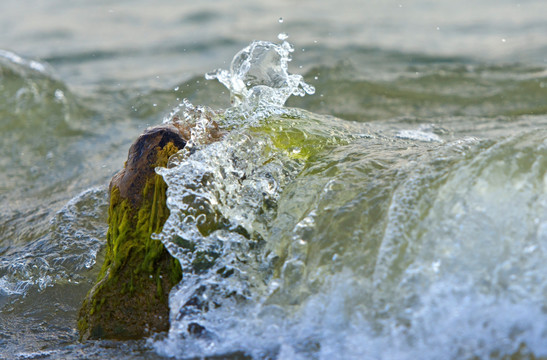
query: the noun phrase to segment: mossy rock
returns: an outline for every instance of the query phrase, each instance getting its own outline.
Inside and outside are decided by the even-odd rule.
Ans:
[[[152,332],[166,331],[169,327],[169,317],[168,296],[172,287],[182,280],[182,270],[179,262],[171,256],[160,241],[151,238],[151,234],[160,232],[169,214],[166,202],[166,192],[167,186],[162,177],[155,173],[155,167],[167,165],[168,158],[186,145],[183,132],[177,127],[170,125],[162,125],[145,131],[131,147],[123,170],[114,176],[110,185],[110,203],[105,261],[101,269],[97,282],[87,295],[80,311],[78,326],[81,340],[102,338],[115,339],[135,339],[148,335]]]

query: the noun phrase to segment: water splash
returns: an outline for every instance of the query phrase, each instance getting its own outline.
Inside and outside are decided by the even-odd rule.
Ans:
[[[208,78],[217,78],[231,90],[235,106],[220,114],[184,102],[169,118],[193,124],[190,150],[173,159],[167,168],[158,170],[168,185],[169,218],[158,237],[182,264],[185,279],[170,293],[170,330],[167,336],[150,340],[158,354],[171,357],[227,356],[239,352],[253,358],[302,359],[314,358],[445,359],[502,357],[528,351],[545,356],[545,251],[547,222],[545,133],[534,132],[498,143],[466,137],[449,141],[448,129],[425,124],[413,130],[376,131],[368,138],[365,125],[293,110],[300,117],[291,117],[282,104],[294,92],[286,78],[286,65],[272,43],[255,42],[235,56],[230,71],[219,70]],[[228,133],[217,142],[207,143],[207,133],[215,119]],[[296,89],[305,93],[299,76]],[[515,221],[526,226],[512,228]]]
[[[163,123],[171,123],[178,127],[182,132],[184,137],[187,141],[186,145],[179,155],[195,151],[195,147],[213,142],[219,139],[222,134],[215,120],[219,120],[220,113],[213,110],[205,106],[194,106],[188,99],[184,99],[164,120]]]
[[[297,74],[289,74],[288,69],[288,64],[291,60],[290,54],[294,51],[294,47],[286,41],[281,44],[277,44],[266,41],[254,41],[235,55],[233,59],[229,70],[219,69],[205,75],[208,80],[217,79],[230,90],[232,106],[241,107],[254,107],[261,105],[283,106],[291,95],[303,96],[307,94],[313,94],[315,91],[314,87],[304,82],[302,76]],[[284,41],[289,36],[280,33],[280,39]]]
[[[52,71],[47,64],[43,63],[33,60],[29,60],[22,57],[15,53],[1,49],[0,50],[0,64],[10,65],[10,63],[23,68],[29,68],[35,71],[44,75],[51,75]]]
[[[318,119],[302,110],[283,108],[284,103],[292,95],[302,96],[314,93],[314,88],[304,82],[302,76],[289,74],[287,70],[293,48],[287,41],[277,44],[264,41],[255,41],[235,55],[230,70],[219,70],[206,75],[207,79],[217,79],[231,91],[233,107],[221,113],[202,106],[194,106],[186,99],[163,120],[187,131],[185,135],[189,140],[186,147],[170,159],[167,167],[155,169],[167,183],[167,205],[171,211],[161,233],[154,235],[182,265],[184,280],[174,288],[170,295],[170,330],[167,338],[152,343],[158,353],[170,356],[190,356],[202,354],[225,354],[242,347],[229,339],[241,342],[241,337],[224,337],[230,329],[241,326],[241,321],[259,304],[277,289],[276,280],[272,280],[279,257],[269,243],[270,227],[277,215],[278,201],[286,186],[292,182],[302,170],[306,159],[322,149],[350,141],[354,133],[349,125],[329,118]],[[277,344],[269,342],[257,348],[275,352]],[[267,307],[259,312],[266,318],[276,311]],[[262,331],[253,323],[249,332]],[[278,36],[282,41],[288,37],[285,33]],[[225,322],[231,317],[235,321],[230,325]]]

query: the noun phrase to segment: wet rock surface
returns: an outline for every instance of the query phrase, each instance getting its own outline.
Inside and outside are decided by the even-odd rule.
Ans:
[[[151,234],[160,232],[169,214],[166,204],[166,185],[162,177],[156,174],[155,167],[165,166],[170,156],[176,153],[186,145],[187,140],[183,129],[169,124],[165,124],[146,130],[129,149],[128,158],[123,169],[112,178],[110,185],[109,227],[107,235],[107,245],[105,259],[96,283],[85,298],[80,312],[78,324],[81,340],[104,338],[113,339],[129,339],[140,338],[153,332],[166,331],[169,327],[169,315],[168,298],[171,288],[181,280],[182,274],[180,263],[171,256],[160,241],[151,238]]]

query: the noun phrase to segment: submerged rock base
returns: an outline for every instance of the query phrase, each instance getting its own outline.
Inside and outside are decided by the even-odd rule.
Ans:
[[[143,337],[151,332],[166,331],[169,327],[169,313],[168,298],[171,288],[181,280],[182,274],[180,263],[170,255],[161,242],[151,238],[151,234],[160,232],[170,213],[166,205],[166,192],[167,186],[162,177],[155,173],[155,167],[167,165],[168,158],[186,145],[182,129],[169,125],[162,125],[145,131],[130,148],[127,161],[123,170],[115,175],[110,184],[110,201],[106,251],[105,260],[95,285],[89,292],[80,311],[78,325],[81,340],[102,338],[117,339],[131,339]]]

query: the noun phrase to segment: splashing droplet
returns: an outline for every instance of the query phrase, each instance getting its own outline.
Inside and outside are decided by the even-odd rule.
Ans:
[[[277,35],[278,39],[283,41],[287,39],[289,37],[288,34],[284,33],[281,33]]]
[[[313,94],[316,89],[304,82],[301,75],[288,73],[288,62],[291,61],[290,53],[294,52],[294,47],[284,40],[281,45],[266,41],[255,41],[235,55],[233,59],[229,70],[218,69],[205,75],[207,80],[217,79],[230,90],[232,105],[243,107],[253,107],[261,105],[283,106],[291,95],[303,96],[307,94]]]

